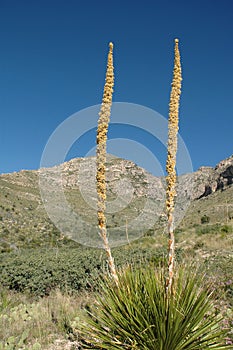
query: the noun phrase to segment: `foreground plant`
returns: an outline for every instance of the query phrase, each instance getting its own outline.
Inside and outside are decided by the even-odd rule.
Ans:
[[[172,86],[170,98],[169,109],[168,132],[167,160],[166,165],[167,176],[166,179],[167,184],[166,197],[166,203],[168,226],[168,233],[169,237],[168,246],[168,277],[166,282],[167,286],[167,291],[171,291],[174,271],[175,246],[174,225],[174,202],[176,194],[176,172],[175,168],[176,164],[177,144],[178,125],[179,119],[179,103],[181,91],[181,80],[182,82],[181,70],[180,55],[178,45],[178,39],[175,39],[175,51],[174,66]]]
[[[181,68],[177,38],[175,44],[175,55],[173,79],[169,109],[167,161],[166,165],[167,175],[167,193],[166,201],[169,241],[169,259],[168,263],[169,273],[167,278],[167,270],[155,271],[155,266],[150,265],[145,268],[136,269],[129,267],[121,272],[118,279],[108,242],[106,232],[105,205],[106,195],[105,172],[107,131],[112,99],[113,75],[112,58],[111,54],[112,44],[110,44],[110,48],[106,82],[98,127],[97,144],[97,180],[98,202],[98,216],[100,232],[109,260],[110,270],[114,279],[108,277],[104,279],[100,288],[101,293],[97,299],[96,304],[92,305],[88,312],[87,320],[81,327],[80,333],[85,341],[85,349],[101,349],[170,350],[189,350],[226,349],[232,346],[226,344],[226,338],[227,330],[221,328],[221,320],[216,314],[211,292],[204,284],[204,275],[193,271],[191,267],[177,267],[174,272],[174,205],[176,193],[176,173],[175,169],[176,163],[179,101],[181,90]]]
[[[167,350],[187,350],[226,349],[231,347],[225,343],[226,330],[221,329],[221,318],[216,316],[210,290],[203,286],[202,275],[194,272],[190,269],[181,267],[177,268],[173,284],[173,293],[169,295],[169,304],[167,300],[167,293],[165,285],[166,271],[155,272],[154,265],[138,270],[129,267],[119,275],[119,284],[118,288],[108,277],[102,284],[102,292],[96,303],[91,309],[85,325],[81,331],[86,341],[86,349],[122,349]]]
[[[97,132],[97,145],[96,160],[97,176],[96,174],[98,213],[97,211],[98,218],[99,234],[103,242],[105,251],[106,251],[108,259],[108,263],[111,275],[114,279],[116,284],[118,283],[118,278],[115,267],[114,260],[112,256],[107,234],[106,223],[106,215],[105,217],[106,206],[106,147],[108,127],[111,111],[114,80],[113,55],[113,45],[110,41],[109,46],[109,50],[105,83],[103,96],[101,108],[99,115],[98,127]]]

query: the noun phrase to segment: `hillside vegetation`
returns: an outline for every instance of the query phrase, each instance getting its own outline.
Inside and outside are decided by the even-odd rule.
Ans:
[[[20,348],[25,349],[51,349],[78,348],[79,341],[75,332],[82,317],[83,310],[92,299],[92,295],[98,288],[99,275],[107,271],[106,257],[102,249],[88,247],[88,238],[84,246],[56,228],[45,211],[39,189],[39,171],[22,171],[0,176],[0,245],[1,249],[0,262],[1,303],[0,308],[0,349],[16,349]],[[230,171],[233,161],[232,157],[222,163],[222,169],[202,168],[196,173],[181,176],[178,197],[181,203],[184,198],[189,198],[189,205],[183,218],[176,229],[176,253],[178,261],[194,261],[203,267],[208,278],[207,283],[213,283],[216,296],[216,313],[222,314],[226,325],[232,325],[233,289],[232,273],[233,263],[233,188]],[[164,199],[164,179],[154,177],[131,162],[111,156],[108,161],[108,173],[110,177],[108,183],[109,199],[125,202],[116,183],[125,178],[132,185],[130,202],[119,213],[107,215],[107,222],[111,235],[111,229],[121,225],[122,245],[113,249],[113,254],[118,268],[131,262],[142,265],[154,263],[158,265],[164,264],[167,238],[165,232],[164,208],[161,204]],[[75,159],[61,165],[66,197],[73,210],[78,212],[80,216],[91,223],[94,236],[96,224],[93,213],[95,209],[85,199],[95,202],[95,195],[90,186],[92,174],[88,171],[81,189],[78,174],[82,160]],[[158,196],[157,219],[152,227],[139,234],[126,237],[127,223],[136,217],[147,201],[155,202]],[[90,170],[93,166],[94,158],[87,158],[84,165]],[[149,216],[156,206],[148,210]],[[223,177],[224,171],[229,177]],[[126,181],[124,191],[128,188]]]

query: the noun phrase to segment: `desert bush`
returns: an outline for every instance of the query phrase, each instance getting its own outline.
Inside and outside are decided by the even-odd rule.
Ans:
[[[221,227],[221,232],[226,233],[232,233],[233,231],[233,230],[232,226],[228,225],[226,225],[226,224]]]
[[[210,217],[206,215],[203,215],[201,218],[201,224],[209,223],[210,221]]]
[[[19,253],[12,252],[2,254],[0,258],[0,269],[2,272],[0,276],[0,283],[7,288],[18,291],[40,296],[49,295],[52,290],[58,288],[62,291],[78,292],[82,290],[92,290],[96,288],[98,284],[98,279],[102,272],[107,271],[106,257],[102,250],[95,250],[82,247],[83,248],[65,248],[57,250],[55,249],[40,249],[26,250]],[[156,252],[152,249],[141,249],[137,248],[127,249],[122,247],[113,250],[116,261],[118,266],[123,266],[129,263],[139,264],[143,262],[153,261],[159,263],[163,260],[164,250],[160,250]]]
[[[206,272],[206,274],[212,282],[213,292],[217,295],[215,296],[221,300],[221,302],[225,301],[229,309],[233,309],[233,284],[232,271],[233,259],[232,255],[226,255],[222,256],[217,255],[211,258],[205,259],[204,263],[203,268]],[[232,323],[233,321],[233,310],[232,312]]]
[[[196,228],[196,231],[197,235],[209,234],[212,233],[210,234],[215,234],[219,233],[221,229],[221,225],[219,224],[214,224],[210,225],[207,225],[203,227],[200,227],[200,226]]]
[[[58,288],[64,291],[67,290],[72,290],[91,289],[94,282],[96,281],[101,268],[101,262],[96,253],[89,254],[89,250],[82,252],[74,249],[72,250],[63,250],[58,252],[55,250],[44,250],[37,249],[23,252],[19,254],[12,253],[6,254],[2,257],[1,264],[2,273],[0,278],[1,284],[11,289],[21,292],[27,292],[41,296],[49,294],[53,289]]]

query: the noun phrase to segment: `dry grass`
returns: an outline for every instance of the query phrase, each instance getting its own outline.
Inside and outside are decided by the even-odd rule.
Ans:
[[[35,300],[22,294],[1,290],[0,319],[0,349],[10,349],[10,345],[14,349],[34,349],[33,346],[37,349],[58,349],[61,344],[63,349],[68,349],[73,343],[77,343],[76,335],[73,334],[73,328],[77,326],[82,319],[83,308],[88,301],[92,298],[90,294],[82,294],[79,296],[64,295],[59,291],[55,291],[48,297]]]

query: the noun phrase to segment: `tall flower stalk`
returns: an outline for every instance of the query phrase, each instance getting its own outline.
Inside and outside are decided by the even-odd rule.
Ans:
[[[174,206],[176,194],[176,168],[177,140],[179,116],[179,104],[181,92],[181,83],[182,79],[180,57],[179,49],[178,44],[179,40],[175,38],[174,59],[174,67],[173,74],[172,87],[170,97],[169,109],[168,132],[167,160],[166,165],[167,176],[166,179],[167,186],[166,193],[166,207],[168,223],[168,234],[169,238],[168,245],[168,275],[166,283],[167,291],[171,291],[174,272],[175,247],[174,224]]]
[[[106,76],[104,89],[102,102],[100,111],[99,116],[97,134],[96,166],[97,170],[96,178],[97,194],[97,201],[98,209],[97,213],[98,219],[99,234],[103,242],[104,248],[107,254],[109,269],[112,276],[118,286],[118,278],[108,239],[106,225],[106,215],[105,217],[106,206],[106,147],[108,127],[111,113],[112,100],[114,81],[113,53],[113,43],[109,42],[109,51],[108,55]]]

